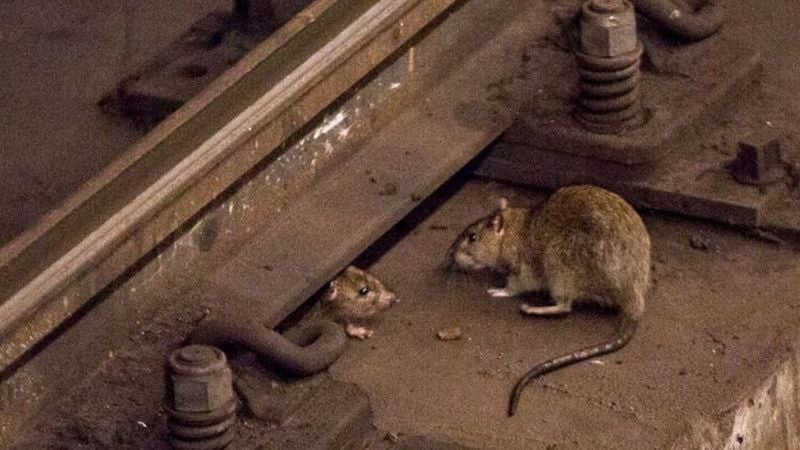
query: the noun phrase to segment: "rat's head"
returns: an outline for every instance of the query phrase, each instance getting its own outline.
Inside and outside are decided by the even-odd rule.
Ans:
[[[331,281],[323,296],[323,302],[339,314],[349,319],[366,319],[377,313],[387,309],[398,301],[396,295],[378,279],[369,273],[353,266],[348,266],[344,271]]]
[[[492,214],[477,221],[468,226],[458,237],[451,246],[448,253],[448,260],[451,266],[466,271],[473,271],[485,269],[496,269],[499,265],[502,243],[506,230],[505,224],[508,205],[507,199],[501,197],[498,209]]]

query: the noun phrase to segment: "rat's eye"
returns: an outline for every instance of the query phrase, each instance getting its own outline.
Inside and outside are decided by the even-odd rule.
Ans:
[[[468,236],[468,240],[471,242],[475,242],[477,239],[477,235],[474,233],[469,233]]]
[[[359,295],[363,296],[367,295],[370,291],[370,288],[366,286],[362,287],[358,290]]]

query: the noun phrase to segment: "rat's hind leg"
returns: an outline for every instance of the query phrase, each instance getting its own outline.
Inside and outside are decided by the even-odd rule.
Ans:
[[[520,311],[528,315],[537,315],[546,316],[567,314],[571,312],[574,299],[578,298],[579,294],[573,288],[574,284],[564,277],[560,277],[560,279],[553,280],[550,290],[550,295],[554,305],[534,306],[524,302],[520,306]]]
[[[506,288],[491,288],[487,289],[487,293],[494,298],[501,298],[514,297],[520,293],[509,289],[510,288],[504,287]]]
[[[540,315],[544,316],[569,314],[572,310],[571,303],[558,303],[554,305],[540,306],[533,306],[523,302],[520,306],[520,311],[529,315]]]

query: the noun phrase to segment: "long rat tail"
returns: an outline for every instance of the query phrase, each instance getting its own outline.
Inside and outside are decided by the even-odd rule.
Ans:
[[[614,352],[624,347],[632,338],[638,326],[638,321],[629,317],[623,316],[621,324],[617,333],[613,340],[603,343],[587,347],[571,353],[557,357],[536,366],[528,372],[519,380],[514,389],[511,396],[508,411],[509,418],[515,414],[522,392],[531,381],[538,377],[561,368],[595,357]]]

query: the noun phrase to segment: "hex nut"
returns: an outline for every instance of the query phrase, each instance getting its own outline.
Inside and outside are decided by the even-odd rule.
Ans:
[[[167,373],[168,402],[170,407],[176,411],[201,413],[214,411],[232,402],[235,398],[232,385],[232,373],[227,364],[224,353],[214,347],[193,345],[176,350],[169,358]]]
[[[637,48],[638,39],[636,29],[636,20],[633,7],[630,2],[626,0],[624,4],[624,9],[618,12],[608,12],[598,11],[592,7],[592,1],[584,2],[580,23],[580,39],[582,52],[589,55],[600,57],[613,57],[632,52]]]

